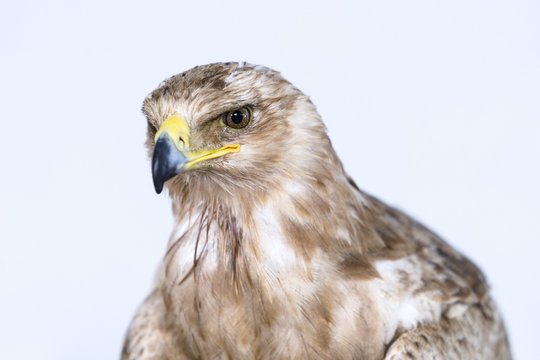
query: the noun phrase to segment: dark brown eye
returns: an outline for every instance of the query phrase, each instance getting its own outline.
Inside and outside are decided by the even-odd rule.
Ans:
[[[244,107],[233,111],[228,112],[223,115],[223,123],[227,126],[235,129],[239,129],[244,128],[249,125],[251,121],[252,115],[251,109],[247,107]]]

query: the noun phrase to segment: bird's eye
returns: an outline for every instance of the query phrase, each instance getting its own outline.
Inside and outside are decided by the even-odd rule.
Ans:
[[[223,114],[222,119],[223,123],[227,126],[236,129],[240,129],[244,128],[250,124],[252,116],[252,110],[248,107],[245,107]]]

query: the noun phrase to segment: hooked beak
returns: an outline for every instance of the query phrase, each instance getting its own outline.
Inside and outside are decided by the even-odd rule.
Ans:
[[[152,158],[152,173],[155,190],[158,194],[162,191],[165,181],[182,172],[188,160],[182,152],[178,151],[169,136],[160,136],[156,142]]]
[[[193,167],[202,161],[219,157],[229,153],[237,153],[240,149],[240,144],[235,144],[227,145],[217,149],[205,149],[194,151],[190,151],[190,129],[186,121],[176,113],[165,120],[156,134],[155,139],[155,145],[152,157],[152,173],[155,190],[159,194],[162,190],[165,182],[171,178]]]

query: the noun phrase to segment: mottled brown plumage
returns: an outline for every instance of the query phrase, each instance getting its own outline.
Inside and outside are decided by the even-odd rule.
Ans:
[[[331,145],[322,122],[310,100],[276,72],[264,67],[233,63],[200,66],[166,80],[144,102],[143,110],[148,120],[148,151],[153,152],[156,132],[171,115],[179,115],[189,126],[189,151],[216,149],[232,143],[241,145],[239,151],[207,160],[169,180],[166,185],[172,198],[176,224],[153,291],[140,308],[128,330],[121,359],[511,359],[502,321],[491,300],[485,279],[479,269],[432,232],[403,213],[362,192],[346,174]],[[252,108],[253,118],[249,126],[238,131],[223,125],[221,114],[243,107]]]

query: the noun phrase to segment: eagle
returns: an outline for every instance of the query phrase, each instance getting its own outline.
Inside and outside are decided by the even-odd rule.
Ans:
[[[122,360],[179,359],[512,359],[503,322],[491,296],[484,276],[477,266],[420,223],[399,210],[362,191],[348,175],[332,146],[321,118],[311,100],[278,72],[263,66],[245,63],[228,62],[199,66],[167,79],[144,100],[143,111],[147,120],[147,145],[155,190],[159,193],[165,188],[171,196],[175,224],[152,291],[136,312],[127,332],[121,355]]]

